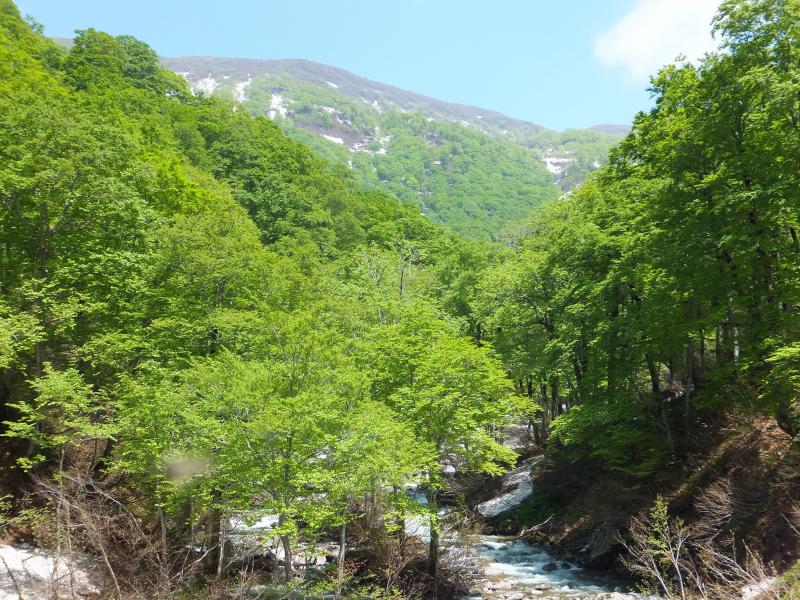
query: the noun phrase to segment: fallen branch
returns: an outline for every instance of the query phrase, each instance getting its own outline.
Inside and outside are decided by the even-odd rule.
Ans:
[[[518,534],[518,538],[524,538],[529,537],[535,533],[544,526],[548,523],[555,517],[555,513],[550,515],[546,520],[538,524],[523,530]]]

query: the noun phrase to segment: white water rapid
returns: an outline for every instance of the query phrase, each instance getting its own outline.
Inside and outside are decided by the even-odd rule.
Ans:
[[[609,600],[620,600],[631,598],[624,584],[607,576],[593,573],[557,559],[543,548],[515,538],[495,536],[479,536],[474,547],[482,576],[467,599],[475,600],[513,600],[557,598],[601,598]]]

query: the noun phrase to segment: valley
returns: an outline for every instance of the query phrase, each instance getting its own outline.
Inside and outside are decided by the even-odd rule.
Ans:
[[[632,123],[558,132],[481,108],[448,103],[305,60],[167,58],[135,36],[80,26],[71,40],[53,38],[11,0],[0,0],[0,600],[798,600],[800,589],[800,6],[796,0],[725,0],[711,26],[716,50],[654,69],[648,89],[653,101],[631,117]],[[103,7],[162,31],[162,44],[196,37],[196,30],[122,2]],[[576,13],[546,26],[565,36],[598,18]],[[272,27],[273,37],[312,22],[300,19]],[[644,9],[674,11],[674,0],[647,0]],[[496,11],[458,16],[481,25]],[[77,2],[60,17],[71,23]],[[508,50],[516,65],[531,60]],[[181,15],[209,21],[211,12]]]

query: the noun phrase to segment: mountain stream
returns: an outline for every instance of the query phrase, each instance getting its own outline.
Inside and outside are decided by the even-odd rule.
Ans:
[[[541,600],[560,599],[631,600],[637,596],[629,593],[627,584],[606,574],[586,570],[556,557],[542,546],[513,537],[489,535],[468,536],[457,541],[445,535],[441,543],[446,546],[461,546],[465,559],[472,564],[477,576],[467,600],[526,600],[536,598]],[[476,512],[487,518],[494,517],[518,505],[535,492],[530,475],[539,458],[524,463],[504,476],[502,491],[498,496],[476,506]],[[406,533],[428,541],[430,533],[426,517],[419,516],[406,520]],[[424,507],[427,503],[420,491],[411,491],[412,497]],[[440,515],[446,518],[446,509],[440,509]]]

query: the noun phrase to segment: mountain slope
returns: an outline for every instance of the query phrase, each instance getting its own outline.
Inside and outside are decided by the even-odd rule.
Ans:
[[[560,133],[492,111],[464,105],[448,103],[353,75],[345,70],[305,60],[264,60],[205,57],[162,58],[162,64],[185,77],[196,92],[225,97],[242,104],[249,113],[265,115],[279,123],[287,133],[313,147],[319,154],[348,167],[362,184],[387,190],[419,206],[422,213],[466,237],[491,239],[507,225],[523,220],[534,206],[578,185],[587,173],[604,163],[609,149],[619,138],[619,133],[573,129]]]
[[[186,76],[193,85],[207,93],[220,89],[225,89],[255,77],[271,75],[288,75],[302,82],[325,89],[329,88],[343,95],[385,109],[418,112],[432,118],[484,126],[484,130],[499,132],[511,129],[533,133],[546,130],[542,126],[509,117],[500,113],[462,104],[450,103],[357,76],[343,69],[307,60],[293,59],[271,60],[206,57],[161,57],[162,64],[172,70]]]

